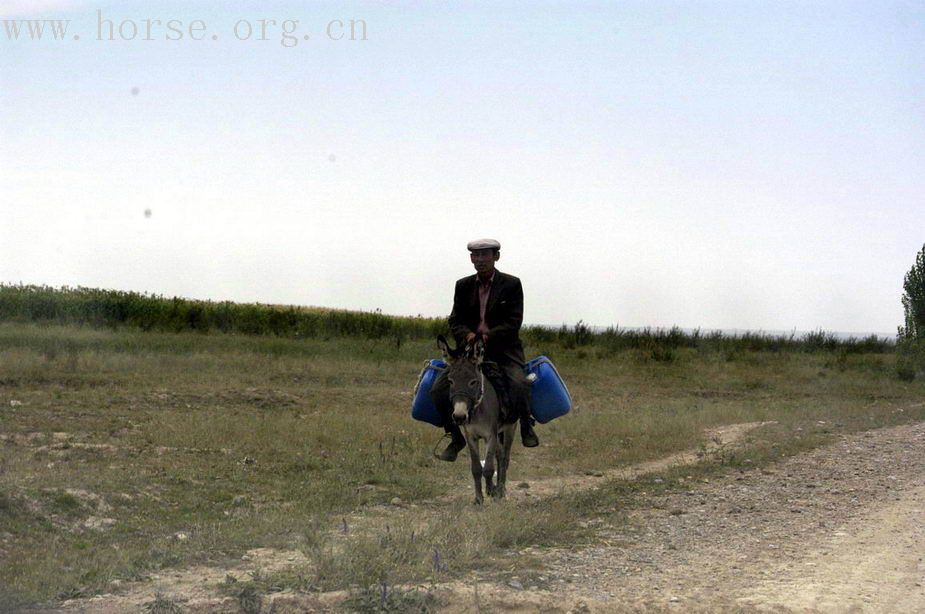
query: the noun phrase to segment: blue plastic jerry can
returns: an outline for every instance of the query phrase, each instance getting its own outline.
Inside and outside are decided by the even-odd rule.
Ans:
[[[532,399],[531,403],[532,413],[537,422],[544,424],[569,412],[572,406],[572,400],[565,384],[552,362],[546,356],[541,356],[529,361],[525,368],[528,379],[533,379],[531,390]]]
[[[431,359],[425,366],[420,375],[413,395],[412,408],[412,417],[417,420],[429,423],[439,427],[443,426],[443,419],[431,399],[430,392],[434,382],[439,374],[446,368],[446,363],[439,359]]]

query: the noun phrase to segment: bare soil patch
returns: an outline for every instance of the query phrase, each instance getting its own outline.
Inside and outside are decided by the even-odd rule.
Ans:
[[[140,612],[159,595],[174,602],[188,612],[240,612],[238,602],[232,597],[218,595],[218,586],[230,578],[238,582],[246,582],[258,574],[264,574],[304,565],[307,558],[300,552],[259,548],[248,551],[237,564],[222,567],[200,566],[174,571],[167,570],[162,573],[153,575],[147,581],[114,586],[114,593],[100,595],[89,599],[74,599],[62,604],[61,610],[100,614],[119,614],[125,612]],[[289,595],[284,593],[267,600],[269,604],[275,599],[285,602]],[[303,605],[321,602],[305,597]]]
[[[562,548],[545,552],[547,585],[524,590],[502,585],[481,588],[478,607],[471,587],[447,592],[450,613],[497,607],[509,611],[577,611],[780,612],[925,612],[925,424],[918,423],[841,437],[836,444],[785,461],[774,467],[738,472],[651,500],[650,505],[635,512],[627,526],[600,528],[600,545],[580,550]]]

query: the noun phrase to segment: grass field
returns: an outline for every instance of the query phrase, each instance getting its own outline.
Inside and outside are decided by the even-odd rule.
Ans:
[[[554,497],[532,503],[489,505],[478,516],[461,509],[435,509],[436,519],[419,528],[391,527],[386,536],[356,535],[347,548],[328,539],[347,515],[398,498],[409,504],[472,488],[466,462],[440,463],[430,456],[441,431],[410,419],[411,391],[424,360],[438,354],[433,341],[353,338],[303,339],[219,334],[148,332],[6,322],[0,330],[0,609],[110,591],[114,584],[197,563],[221,564],[256,546],[302,550],[311,562],[301,573],[247,589],[269,590],[280,585],[306,590],[325,590],[453,576],[488,558],[501,564],[511,547],[582,539],[581,521],[629,504],[638,490],[620,482],[584,495]],[[571,414],[539,428],[542,445],[530,451],[516,445],[510,472],[514,481],[603,470],[698,446],[707,426],[772,420],[743,454],[711,459],[700,471],[722,470],[741,462],[763,463],[825,442],[836,433],[925,418],[925,384],[897,379],[893,352],[755,351],[733,346],[715,349],[673,348],[669,357],[642,348],[619,350],[552,339],[528,346],[528,356],[550,355],[568,383],[576,405]]]

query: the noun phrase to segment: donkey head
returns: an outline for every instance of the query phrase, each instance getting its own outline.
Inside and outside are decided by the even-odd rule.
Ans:
[[[450,389],[450,395],[453,405],[453,419],[458,425],[466,422],[472,409],[480,403],[484,390],[484,381],[481,375],[480,369],[484,354],[484,346],[480,339],[474,346],[452,349],[442,335],[438,337],[438,344],[448,365],[447,372]]]

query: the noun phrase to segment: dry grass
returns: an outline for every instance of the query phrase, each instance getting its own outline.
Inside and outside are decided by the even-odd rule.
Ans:
[[[423,361],[437,352],[431,343],[344,339],[296,340],[187,333],[169,334],[1,324],[0,333],[0,608],[112,590],[112,582],[142,578],[163,568],[226,561],[258,546],[302,549],[312,563],[300,572],[272,580],[278,585],[315,590],[441,579],[478,565],[501,566],[505,552],[522,546],[582,538],[579,519],[606,513],[632,499],[635,486],[616,483],[588,494],[475,509],[428,503],[434,497],[471,488],[466,463],[439,463],[429,455],[441,432],[409,418],[410,393]],[[514,481],[612,468],[698,446],[707,426],[775,419],[752,445],[748,460],[763,463],[821,442],[834,433],[924,417],[922,409],[909,409],[925,390],[921,381],[905,382],[896,378],[893,354],[710,352],[678,348],[670,361],[656,361],[641,351],[605,352],[592,348],[563,348],[551,342],[527,352],[552,356],[569,384],[577,406],[571,415],[539,428],[543,445],[531,451],[516,447],[510,472]],[[336,530],[346,515],[396,498],[424,505],[419,525],[376,525],[365,533]]]

